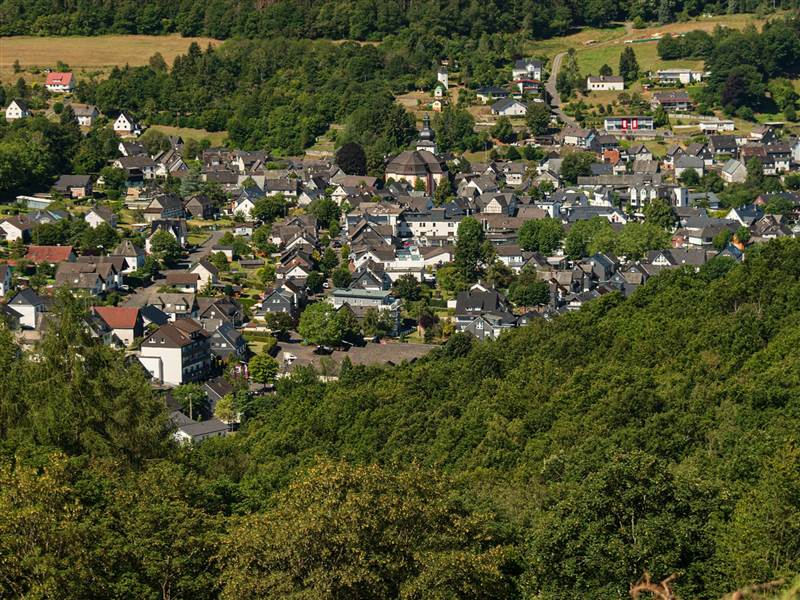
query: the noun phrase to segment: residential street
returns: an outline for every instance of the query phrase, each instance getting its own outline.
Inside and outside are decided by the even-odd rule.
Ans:
[[[211,232],[211,236],[203,244],[199,246],[193,251],[189,253],[189,258],[186,262],[190,265],[210,254],[212,249],[226,233],[227,229],[222,229]],[[164,285],[162,280],[157,280],[149,286],[137,289],[137,291],[126,298],[122,305],[127,306],[140,307],[145,305],[152,294]]]

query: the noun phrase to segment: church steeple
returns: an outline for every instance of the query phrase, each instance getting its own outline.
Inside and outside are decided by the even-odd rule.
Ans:
[[[430,126],[430,116],[426,113],[423,118],[423,126],[419,133],[418,140],[416,144],[416,150],[426,150],[436,155],[435,133]]]

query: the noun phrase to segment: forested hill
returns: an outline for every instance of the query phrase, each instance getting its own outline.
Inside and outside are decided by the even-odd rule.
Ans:
[[[78,0],[57,3],[50,0],[1,0],[0,5],[0,35],[95,35],[107,33],[158,34],[178,32],[186,36],[207,35],[215,38],[276,36],[283,37],[376,40],[410,29],[429,35],[478,37],[483,34],[520,32],[538,38],[561,34],[578,25],[602,26],[614,20],[633,19],[666,22],[676,19],[681,12],[691,16],[720,10],[720,2],[707,0],[662,0],[658,2],[618,2],[614,0],[205,0]],[[723,10],[746,10],[749,5],[743,2],[726,2]]]
[[[248,421],[243,432],[183,450],[166,447],[153,411],[156,402],[138,371],[124,369],[113,350],[93,345],[68,314],[50,332],[37,361],[17,352],[7,333],[0,342],[0,511],[0,595],[58,598],[120,597],[161,598],[164,588],[174,597],[435,598],[622,598],[646,569],[656,580],[676,574],[675,590],[682,599],[712,599],[745,585],[800,574],[800,240],[782,240],[753,248],[741,266],[721,258],[694,272],[689,269],[663,272],[625,301],[613,294],[588,304],[580,312],[524,327],[487,344],[459,334],[425,360],[392,368],[345,367],[338,383],[322,384],[305,369],[279,384],[279,395],[247,405]]]

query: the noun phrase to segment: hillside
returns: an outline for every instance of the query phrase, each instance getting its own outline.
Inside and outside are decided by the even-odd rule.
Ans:
[[[615,21],[635,20],[666,23],[719,10],[718,3],[709,1],[689,2],[683,0],[667,3],[618,3],[607,0],[592,0],[588,2],[544,0],[491,0],[484,2],[465,0],[446,2],[439,0],[360,0],[356,2],[341,2],[337,0],[211,0],[207,2],[152,0],[137,2],[130,0],[85,0],[55,5],[48,0],[3,0],[0,4],[0,35],[37,35],[160,34],[177,32],[185,36],[206,36],[216,38],[268,36],[363,40],[376,41],[412,30],[418,35],[479,38],[483,34],[523,32],[529,37],[539,39],[567,33],[576,26],[604,27]]]
[[[754,248],[743,265],[714,260],[699,271],[665,271],[625,301],[612,294],[589,304],[581,312],[534,324],[486,344],[458,334],[426,359],[394,368],[348,367],[337,383],[320,384],[313,372],[302,370],[280,384],[278,393],[248,405],[249,420],[241,434],[212,440],[187,451],[165,447],[153,398],[139,372],[121,367],[113,350],[97,345],[73,325],[75,305],[51,328],[37,361],[17,353],[5,332],[0,343],[0,437],[2,441],[0,555],[9,557],[0,576],[0,594],[73,598],[111,596],[161,597],[164,588],[174,597],[452,598],[622,598],[646,570],[658,581],[675,573],[674,589],[680,598],[719,598],[731,589],[800,573],[800,241],[790,240]]]

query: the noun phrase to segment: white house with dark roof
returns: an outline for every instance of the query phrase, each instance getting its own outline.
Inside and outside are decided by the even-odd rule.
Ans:
[[[210,335],[196,320],[187,318],[163,325],[142,341],[139,360],[155,379],[169,385],[176,385],[204,379],[207,375],[212,364],[212,356],[210,346]]]
[[[80,126],[90,127],[94,125],[94,124],[101,114],[97,107],[91,104],[71,103],[70,106],[77,121]]]
[[[45,305],[43,300],[30,288],[23,288],[9,301],[8,305],[14,310],[21,315],[19,321],[21,326],[26,328],[35,329],[38,324],[40,316],[45,310]]]
[[[588,91],[620,91],[624,90],[624,78],[620,76],[612,76],[614,75],[604,76],[588,76],[587,79],[586,86]]]
[[[516,80],[524,78],[538,80],[542,80],[543,63],[541,60],[530,58],[517,59],[512,68],[512,78]]]
[[[136,137],[142,133],[142,127],[128,114],[124,112],[118,116],[113,125],[113,129],[116,134],[122,136],[132,136]]]
[[[5,117],[8,122],[30,117],[32,113],[29,109],[26,102],[20,99],[13,99],[5,110]]]
[[[498,101],[491,106],[491,111],[494,115],[510,117],[516,117],[525,116],[527,113],[527,105],[519,100],[512,98],[506,98]]]
[[[96,228],[102,224],[106,224],[113,228],[116,227],[117,221],[117,216],[110,208],[103,206],[95,206],[85,215],[84,220],[88,223],[91,228]]]

